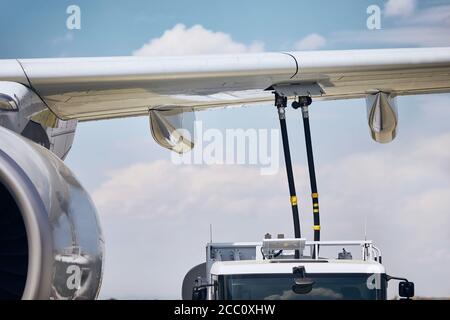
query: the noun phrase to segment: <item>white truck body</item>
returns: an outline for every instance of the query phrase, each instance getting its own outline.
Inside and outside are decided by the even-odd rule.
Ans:
[[[270,300],[279,299],[300,300],[311,299],[315,300],[326,299],[386,299],[387,279],[385,267],[381,263],[381,251],[373,245],[371,241],[323,241],[317,242],[300,239],[267,239],[262,242],[238,243],[209,243],[206,247],[206,264],[202,265],[203,275],[197,275],[195,286],[206,288],[206,299],[211,300],[254,300]],[[344,251],[334,258],[325,258],[313,254],[332,248],[341,250],[359,246],[360,257],[353,259],[349,251]],[[310,291],[301,294],[295,293],[292,286],[299,282],[298,275],[294,272],[300,268],[304,273],[301,279],[311,280],[313,284]],[[300,251],[300,259],[294,259],[295,250]]]

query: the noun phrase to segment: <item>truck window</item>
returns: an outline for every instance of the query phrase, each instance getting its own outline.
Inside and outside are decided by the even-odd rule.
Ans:
[[[386,299],[386,275],[358,274],[308,274],[308,278],[313,280],[314,284],[312,290],[306,294],[297,294],[292,289],[294,282],[294,278],[292,274],[252,274],[248,275],[223,275],[219,276],[219,299],[226,300],[379,300]]]

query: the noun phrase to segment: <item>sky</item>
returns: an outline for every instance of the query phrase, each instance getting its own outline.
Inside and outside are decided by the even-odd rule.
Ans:
[[[100,298],[149,299],[179,299],[183,276],[191,267],[204,261],[211,223],[214,241],[259,241],[265,233],[293,235],[285,172],[283,166],[274,175],[261,175],[259,165],[175,165],[168,150],[161,148],[152,140],[147,117],[80,123],[72,150],[66,161],[92,196],[99,212],[106,241],[105,273]],[[0,0],[0,58],[81,57],[85,56],[170,55],[206,54],[307,50],[450,46],[450,1],[437,0],[423,1],[406,0],[292,1],[167,1],[155,3],[150,1],[96,0],[50,1]],[[388,274],[407,277],[415,282],[417,295],[433,297],[450,297],[449,265],[450,217],[450,94],[399,97],[399,129],[397,138],[391,144],[379,145],[370,139],[364,100],[315,102],[311,108],[311,123],[321,205],[322,234],[323,240],[362,239],[366,235],[381,248]],[[278,120],[273,105],[215,110],[196,113],[206,128],[217,129],[223,132],[228,129],[278,129]],[[288,126],[304,235],[311,240],[312,212],[302,129],[294,111],[288,109]],[[66,8],[75,4],[81,9],[81,30],[68,30]],[[369,30],[367,8],[374,5],[381,9],[381,29]],[[395,285],[390,285],[390,295],[395,294]]]

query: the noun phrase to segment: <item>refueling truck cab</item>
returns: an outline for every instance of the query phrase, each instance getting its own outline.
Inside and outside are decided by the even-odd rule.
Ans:
[[[370,241],[307,241],[303,239],[265,239],[261,242],[249,243],[209,243],[206,247],[206,262],[192,269],[186,276],[183,283],[183,299],[204,300],[356,300],[386,300],[388,281],[392,279],[403,280],[400,284],[400,296],[407,298],[414,296],[414,284],[405,279],[388,276],[382,262],[381,251]],[[314,253],[325,251],[330,252],[334,249],[341,251],[333,258],[326,258]],[[352,253],[346,250],[350,247],[359,247],[359,258],[353,258]],[[300,258],[295,260],[295,250],[299,253]]]

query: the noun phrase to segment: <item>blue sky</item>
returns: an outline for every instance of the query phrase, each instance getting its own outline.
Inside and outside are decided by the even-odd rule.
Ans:
[[[127,1],[118,0],[113,2],[105,0],[89,1],[49,1],[3,0],[0,4],[2,15],[0,23],[0,36],[2,40],[1,57],[8,58],[57,57],[61,55],[74,56],[95,56],[128,55],[150,39],[160,36],[163,31],[171,28],[178,23],[183,23],[188,26],[200,24],[207,29],[230,33],[236,41],[246,43],[256,40],[264,40],[269,51],[290,50],[294,42],[311,33],[317,33],[328,36],[338,31],[366,29],[366,10],[369,5],[376,4],[382,8],[385,1],[365,0],[349,0],[344,3],[324,0],[307,2],[303,1],[259,1],[254,0],[246,1],[169,1],[156,4],[154,2],[141,0]],[[63,39],[67,33],[65,26],[66,8],[73,3],[82,8],[82,30],[73,32],[73,40],[69,43]],[[330,48],[335,49],[353,47],[371,47],[371,45],[354,43],[353,45],[335,44]],[[383,26],[387,28],[395,25],[397,19],[384,19]],[[442,4],[446,1],[426,1],[427,6]],[[425,6],[421,1],[418,9]]]
[[[73,56],[91,56],[128,55],[151,38],[158,37],[163,31],[171,28],[178,23],[189,25],[200,24],[208,29],[218,30],[231,34],[235,40],[244,43],[259,39],[267,42],[269,50],[286,50],[289,45],[303,36],[312,32],[326,32],[342,28],[365,28],[365,8],[373,2],[357,0],[346,1],[347,10],[341,10],[341,4],[331,1],[315,1],[306,7],[304,1],[279,1],[275,4],[270,1],[232,1],[228,2],[212,1],[170,1],[158,3],[147,1],[92,1],[6,1],[1,2],[2,13],[15,12],[0,22],[0,36],[9,45],[2,49],[2,56],[11,58],[22,57],[41,57],[58,56],[62,54]],[[74,33],[74,40],[70,44],[54,41],[65,36],[66,7],[71,4],[78,4],[82,9],[82,31]],[[274,13],[278,8],[284,11],[278,14]],[[354,19],[348,19],[348,15],[354,15]],[[321,24],[316,24],[319,16]]]
[[[230,166],[194,167],[192,172],[170,165],[170,153],[153,143],[146,118],[132,118],[79,124],[77,135],[67,162],[93,196],[102,219],[107,242],[107,259],[102,297],[137,298],[178,298],[182,276],[191,266],[202,261],[210,223],[214,223],[217,241],[258,240],[268,231],[291,233],[290,213],[284,197],[287,191],[283,169],[274,177],[261,177],[250,167]],[[293,51],[312,34],[317,41],[307,42],[309,49],[335,49],[450,46],[450,1],[393,0],[401,6],[386,7],[387,1],[364,0],[336,1],[164,1],[47,1],[1,0],[0,5],[0,58],[21,58],[130,55],[154,39],[164,40],[163,33],[182,23],[188,28],[198,25],[209,34],[220,32],[230,35],[231,43],[250,48],[252,43],[263,43],[263,51]],[[445,152],[450,143],[448,122],[450,95],[399,97],[400,126],[397,139],[387,146],[374,143],[369,136],[364,100],[315,103],[311,110],[313,135],[322,199],[324,234],[325,239],[361,238],[364,216],[370,221],[369,234],[384,250],[388,269],[416,280],[418,293],[422,295],[450,296],[450,283],[441,279],[449,275],[445,267],[450,261],[448,248],[450,223],[448,217],[450,190],[449,154]],[[200,112],[197,116],[209,128],[279,128],[273,106],[258,107]],[[290,109],[288,116],[293,159],[297,167],[299,189],[306,202],[308,191],[305,169],[306,162],[300,124]],[[166,195],[173,190],[189,193],[186,180],[198,178],[198,189],[208,194],[192,194],[192,202],[176,201]],[[382,30],[371,31],[366,28],[367,6],[377,4],[382,10]],[[73,3],[81,8],[81,30],[68,31],[66,27],[66,8]],[[266,197],[264,201],[245,190],[263,184],[278,186],[275,193],[257,189]],[[238,208],[246,208],[247,198],[264,203],[253,207],[257,211],[258,223]],[[431,226],[425,226],[430,212],[415,212],[431,203],[437,217]],[[149,257],[156,250],[155,241],[167,244],[157,262]],[[180,264],[170,263],[172,250],[178,250],[184,242]],[[304,205],[305,234],[310,237],[309,203]],[[124,205],[110,206],[107,201],[129,193]],[[235,177],[235,192],[220,179],[224,175]],[[122,189],[123,181],[137,181],[137,190]],[[346,199],[361,200],[349,210],[341,203]],[[418,258],[417,251],[425,251],[438,242],[443,243]],[[431,280],[424,276],[423,267],[433,272]],[[180,49],[192,49],[181,37]],[[216,206],[195,200],[203,196]],[[163,272],[169,272],[173,279],[160,278]],[[169,215],[154,214],[166,210]]]

